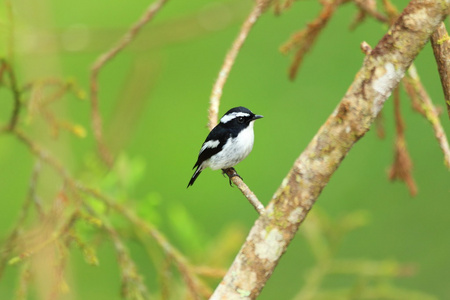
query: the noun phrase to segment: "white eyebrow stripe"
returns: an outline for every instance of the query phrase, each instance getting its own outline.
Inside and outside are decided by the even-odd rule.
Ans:
[[[201,153],[207,148],[216,148],[220,143],[220,141],[218,140],[211,140],[209,141],[208,141],[203,144],[201,149],[200,152]]]
[[[250,115],[250,114],[243,112],[235,112],[225,115],[221,118],[220,122],[224,124],[237,117],[249,117]]]

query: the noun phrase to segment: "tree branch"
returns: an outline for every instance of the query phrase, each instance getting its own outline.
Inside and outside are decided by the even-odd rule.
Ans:
[[[352,147],[369,129],[385,102],[404,75],[409,66],[447,14],[450,6],[450,1],[412,0],[384,37],[365,59],[362,67],[341,102],[294,164],[266,209],[266,213],[260,216],[251,230],[244,244],[221,283],[215,291],[211,299],[255,299],[260,293],[302,222],[333,174]]]

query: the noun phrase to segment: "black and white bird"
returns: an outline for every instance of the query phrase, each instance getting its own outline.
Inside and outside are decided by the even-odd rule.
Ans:
[[[232,168],[248,156],[252,150],[254,142],[254,130],[253,132],[254,121],[264,116],[254,114],[248,109],[244,107],[236,107],[231,109],[220,119],[220,123],[209,133],[199,152],[198,158],[193,168],[197,167],[187,187],[193,185],[196,179],[205,168],[209,167],[213,170]]]

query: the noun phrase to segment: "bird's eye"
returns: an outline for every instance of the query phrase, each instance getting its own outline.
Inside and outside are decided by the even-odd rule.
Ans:
[[[238,123],[242,123],[240,124],[244,123],[244,118],[242,117],[238,117],[237,119]]]

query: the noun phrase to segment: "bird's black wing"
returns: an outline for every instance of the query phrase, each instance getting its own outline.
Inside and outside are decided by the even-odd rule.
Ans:
[[[209,134],[202,145],[202,147],[199,153],[198,159],[194,167],[194,168],[201,165],[203,161],[207,160],[207,159],[221,151],[228,138],[226,134],[226,130],[220,126],[216,126]],[[208,143],[212,145],[206,147],[203,149],[204,145]],[[217,141],[214,145],[210,143]]]
[[[219,124],[210,132],[205,141],[202,145],[202,147],[199,153],[197,161],[193,168],[197,168],[189,182],[187,187],[192,186],[197,178],[204,169],[200,167],[204,161],[210,158],[214,155],[221,151],[226,142],[231,135],[228,131]]]

